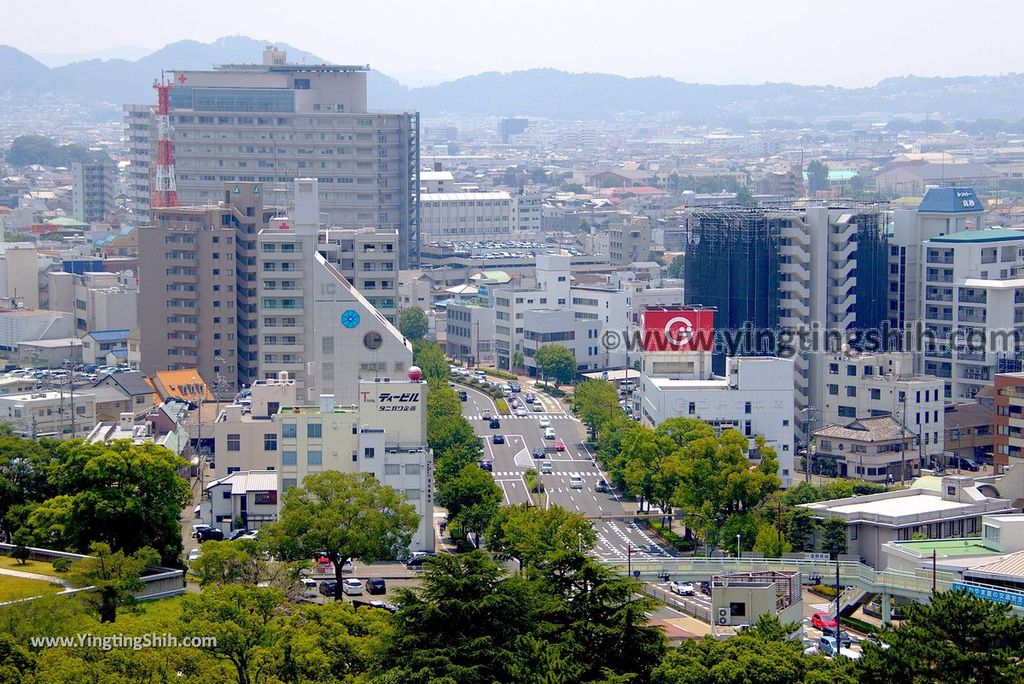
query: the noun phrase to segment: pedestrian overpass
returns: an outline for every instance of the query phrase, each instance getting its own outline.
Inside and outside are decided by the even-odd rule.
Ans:
[[[838,564],[839,584],[857,588],[867,593],[881,595],[882,622],[890,622],[889,596],[900,596],[924,603],[929,601],[933,593],[958,589],[964,589],[976,595],[1009,604],[1015,613],[1024,616],[1024,593],[1001,589],[964,581],[954,573],[921,569],[913,573],[908,573],[891,570],[878,571],[858,561],[840,560],[834,561],[800,558],[768,559],[764,558],[692,557],[672,557],[672,558],[606,562],[605,565],[620,573],[631,574],[644,582],[655,582],[667,575],[674,580],[696,581],[709,580],[711,576],[739,572],[799,572],[804,576],[820,575],[824,584],[833,584]]]

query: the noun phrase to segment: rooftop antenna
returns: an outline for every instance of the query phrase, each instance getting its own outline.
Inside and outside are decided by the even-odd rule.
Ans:
[[[159,82],[154,81],[153,88],[157,91],[158,101],[155,117],[157,126],[157,150],[154,186],[151,201],[151,207],[178,207],[178,198],[176,190],[174,167],[174,153],[169,116],[169,93],[174,84],[165,80],[164,72],[162,70]],[[186,80],[186,75],[180,74],[177,79],[183,84]]]

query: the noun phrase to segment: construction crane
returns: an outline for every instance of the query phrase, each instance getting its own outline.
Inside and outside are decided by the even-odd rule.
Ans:
[[[154,81],[153,87],[157,91],[158,101],[155,116],[157,131],[156,163],[153,190],[151,200],[151,208],[178,207],[178,198],[176,189],[174,169],[174,152],[169,115],[169,97],[173,83],[165,83],[162,75],[160,82]]]

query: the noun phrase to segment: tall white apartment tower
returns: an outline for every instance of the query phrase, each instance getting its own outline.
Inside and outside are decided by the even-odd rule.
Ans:
[[[340,404],[357,403],[357,381],[404,377],[412,363],[412,347],[396,328],[365,298],[319,250],[321,234],[318,183],[316,178],[301,178],[294,181],[294,207],[289,216],[271,219],[270,227],[258,233],[258,348],[259,378],[271,379],[284,370],[296,379],[297,393],[301,400],[314,401],[321,394],[333,394]]]

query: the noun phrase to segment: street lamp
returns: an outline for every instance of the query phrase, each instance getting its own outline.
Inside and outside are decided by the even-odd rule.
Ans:
[[[741,535],[737,533],[736,537],[737,543],[737,558],[739,559],[741,555]]]

